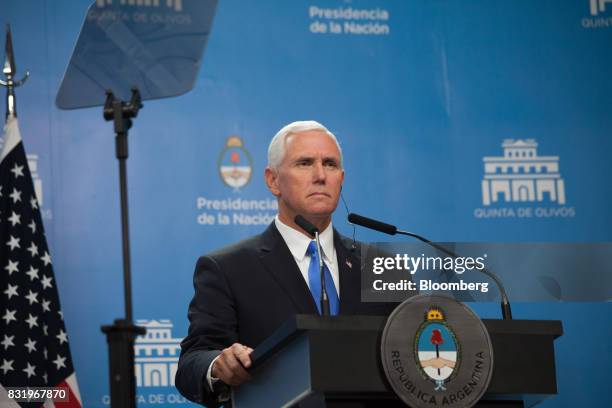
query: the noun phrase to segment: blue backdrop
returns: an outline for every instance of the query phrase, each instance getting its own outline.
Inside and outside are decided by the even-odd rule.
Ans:
[[[550,241],[612,241],[612,162],[609,156],[612,146],[612,86],[611,67],[612,4],[588,0],[559,1],[495,0],[344,0],[245,1],[221,0],[194,91],[180,97],[146,103],[130,135],[129,181],[135,317],[163,336],[137,341],[138,394],[140,406],[184,403],[172,385],[178,345],[187,330],[186,310],[193,291],[191,281],[196,258],[201,254],[261,231],[275,212],[273,197],[265,188],[262,177],[269,138],[282,126],[292,120],[315,119],[327,125],[340,139],[345,157],[346,179],[343,191],[350,210],[381,218],[439,241],[545,242]],[[36,155],[37,179],[41,181],[42,209],[76,370],[85,407],[108,405],[106,342],[99,327],[123,315],[118,179],[111,124],[103,122],[101,108],[60,112],[53,102],[90,1],[31,0],[2,3],[3,21],[11,24],[19,71],[30,70],[33,77],[18,92],[18,113],[27,152]],[[609,379],[612,308],[611,303],[520,303],[513,306],[516,319],[562,319],[566,334],[556,342],[559,394],[543,406],[610,406]],[[498,305],[472,304],[481,317],[499,317]],[[342,233],[353,233],[340,207],[333,222]],[[173,0],[132,7],[173,7],[180,15],[180,0]],[[245,178],[223,176],[227,166],[239,166]],[[358,229],[359,240],[382,240],[381,236]],[[247,208],[223,208],[227,203],[244,204]],[[369,10],[358,19],[354,11]]]

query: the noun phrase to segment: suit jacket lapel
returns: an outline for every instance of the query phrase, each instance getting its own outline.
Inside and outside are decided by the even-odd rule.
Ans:
[[[296,307],[297,313],[312,314],[319,314],[316,305],[309,289],[291,253],[282,237],[275,226],[274,221],[261,236],[260,257],[261,261],[279,285],[287,294],[291,299]]]
[[[360,254],[351,250],[344,244],[341,236],[338,232],[334,230],[334,242],[338,264],[340,287],[340,314],[353,314],[359,309],[361,298]]]

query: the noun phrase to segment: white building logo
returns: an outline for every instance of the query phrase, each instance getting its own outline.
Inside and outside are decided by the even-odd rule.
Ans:
[[[486,206],[502,202],[552,202],[563,206],[566,202],[564,182],[559,172],[559,156],[537,156],[538,143],[533,139],[505,139],[502,144],[504,151],[503,157],[483,157],[485,175],[482,181],[482,203]]]
[[[43,203],[43,192],[42,181],[38,173],[38,155],[34,154],[28,154],[27,156],[28,166],[30,170],[35,192],[38,202],[39,206],[42,207]]]
[[[171,8],[178,12],[182,11],[183,7],[183,0],[114,0],[115,4],[144,7],[159,7],[165,4],[166,7]],[[113,0],[96,0],[96,4],[98,8],[102,8],[113,4]]]
[[[180,346],[181,338],[173,338],[172,333],[173,323],[169,320],[137,320],[136,325],[146,327],[147,331],[146,335],[136,337],[134,348],[135,358],[135,372],[137,387],[153,387],[174,386],[174,380],[177,369],[180,350]]]
[[[589,0],[589,3],[590,13],[592,16],[596,16],[600,13],[604,13],[606,10],[606,3],[612,3],[612,0]]]
[[[612,13],[610,12],[612,9],[612,0],[588,0],[589,6],[589,15],[584,14],[580,21],[581,26],[586,29],[608,29],[612,28]],[[586,4],[587,0],[582,0]]]

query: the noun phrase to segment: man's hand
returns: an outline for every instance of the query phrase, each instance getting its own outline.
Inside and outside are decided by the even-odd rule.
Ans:
[[[212,377],[218,378],[225,383],[232,386],[237,386],[246,381],[251,379],[250,374],[245,370],[250,367],[252,363],[250,356],[254,349],[238,343],[234,343],[233,345],[223,350],[221,354],[213,364],[211,372]]]

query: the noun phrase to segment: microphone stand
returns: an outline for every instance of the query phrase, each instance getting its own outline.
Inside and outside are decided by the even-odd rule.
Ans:
[[[320,300],[321,312],[322,316],[330,316],[330,307],[328,295],[326,288],[324,265],[319,237],[319,232],[315,230],[315,238],[317,249],[319,263],[321,286],[321,296]]]
[[[109,352],[110,404],[113,408],[136,408],[136,389],[134,367],[134,341],[137,336],[145,334],[147,329],[133,324],[132,314],[130,246],[129,229],[127,178],[126,164],[128,156],[128,131],[132,125],[131,119],[137,116],[139,110],[142,106],[140,93],[137,88],[133,88],[131,99],[129,103],[116,99],[112,92],[108,90],[103,112],[105,121],[113,121],[116,135],[116,156],[119,162],[120,200],[121,209],[124,293],[125,319],[115,319],[113,325],[106,325],[101,327],[102,332],[106,334]]]
[[[348,221],[353,224],[355,224],[390,235],[398,234],[413,237],[435,248],[456,259],[460,257],[453,252],[417,234],[411,232],[399,230],[396,226],[375,220],[352,213],[348,213]],[[504,320],[512,320],[512,314],[509,299],[501,281],[495,273],[484,268],[478,271],[488,276],[495,282],[499,290],[502,299],[501,303],[502,315]]]
[[[504,320],[512,320],[512,313],[510,303],[504,287],[499,278],[495,273],[484,268],[479,272],[481,272],[493,279],[499,289],[502,300],[501,302],[502,316]],[[410,232],[397,229],[395,233],[402,235],[413,237],[437,249],[454,258],[460,258],[457,254],[417,234]]]
[[[330,316],[330,308],[328,294],[326,289],[325,280],[324,265],[321,248],[318,229],[302,216],[297,214],[294,219],[294,222],[307,233],[310,237],[314,237],[316,244],[319,261],[320,278],[321,284],[320,307],[322,316]]]

